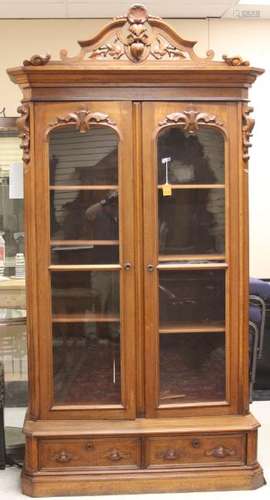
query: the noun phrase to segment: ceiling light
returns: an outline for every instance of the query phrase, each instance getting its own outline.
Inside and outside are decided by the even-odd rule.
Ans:
[[[252,5],[256,6],[257,5],[264,6],[269,5],[270,7],[270,0],[240,0],[238,4],[239,5]]]

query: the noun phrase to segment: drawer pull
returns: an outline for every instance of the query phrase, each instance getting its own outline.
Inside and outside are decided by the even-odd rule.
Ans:
[[[170,448],[160,454],[160,457],[164,459],[165,460],[175,460],[179,458],[180,457],[180,453],[179,450],[172,449]]]
[[[127,457],[127,455],[120,453],[121,452],[117,449],[114,449],[110,451],[110,453],[106,456],[112,461],[120,461],[122,459]]]
[[[51,458],[57,462],[62,463],[67,463],[71,461],[72,460],[77,460],[78,458],[67,452],[63,450],[59,453],[55,455]]]
[[[217,447],[212,449],[205,452],[205,455],[208,456],[212,456],[216,458],[225,458],[229,456],[234,456],[236,455],[236,451],[235,450],[231,448],[227,448],[223,446],[219,446]]]

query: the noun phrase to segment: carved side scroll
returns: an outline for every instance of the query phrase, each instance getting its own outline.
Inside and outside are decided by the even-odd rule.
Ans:
[[[23,61],[23,66],[43,66],[47,64],[50,60],[51,59],[51,55],[47,54],[44,56],[42,56],[35,54],[29,60],[27,59]]]
[[[56,121],[50,124],[46,132],[46,135],[54,128],[62,127],[66,125],[75,125],[76,129],[83,133],[87,132],[92,124],[99,124],[115,126],[115,122],[113,122],[107,114],[99,112],[91,112],[86,109],[81,109],[76,112],[72,112],[64,117],[57,117]]]
[[[85,59],[100,60],[117,60],[121,59],[128,60],[137,63],[143,62],[147,59],[154,60],[160,59],[167,60],[180,60],[187,59],[199,62],[203,62],[211,60],[214,56],[214,51],[208,51],[205,59],[197,56],[193,49],[196,42],[184,40],[169,26],[159,18],[149,15],[146,9],[143,5],[133,5],[129,10],[127,16],[120,17],[115,19],[102,30],[97,36],[92,39],[78,42],[81,47],[81,51],[78,56],[72,57],[68,57],[66,49],[60,52],[60,59],[65,63],[79,62]]]
[[[252,145],[250,141],[250,137],[252,137],[252,131],[254,127],[255,123],[255,120],[248,115],[253,112],[253,108],[247,105],[246,105],[243,112],[242,121],[242,133],[243,155],[243,160],[247,163],[249,159],[249,149]]]
[[[228,57],[227,55],[223,55],[222,58],[226,63],[227,65],[232,66],[249,66],[250,64],[250,62],[246,60],[245,60],[239,56]]]
[[[194,109],[190,109],[182,112],[175,112],[167,115],[165,119],[159,122],[159,126],[164,126],[172,124],[173,125],[180,124],[178,125],[183,125],[183,129],[190,134],[194,134],[198,131],[201,124],[206,124],[215,125],[223,129],[223,122],[219,121],[214,114],[209,114],[205,112],[201,112]]]
[[[19,130],[19,137],[20,137],[22,141],[20,147],[23,151],[23,155],[22,159],[26,164],[30,162],[30,110],[29,105],[25,104],[22,105],[17,108],[18,113],[22,116],[17,119],[17,126]]]

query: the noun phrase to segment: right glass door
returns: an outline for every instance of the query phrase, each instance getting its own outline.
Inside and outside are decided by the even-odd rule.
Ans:
[[[144,137],[144,197],[145,249],[146,325],[146,349],[153,369],[146,371],[146,412],[148,416],[203,412],[213,414],[232,411],[234,396],[230,381],[234,371],[230,321],[231,316],[229,295],[232,289],[229,235],[230,231],[228,152],[229,144],[227,124],[231,110],[203,105],[196,107],[173,103],[144,104],[143,129],[148,131]]]

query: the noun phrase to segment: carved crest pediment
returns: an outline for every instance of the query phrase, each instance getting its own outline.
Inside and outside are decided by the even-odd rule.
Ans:
[[[214,51],[208,51],[206,59],[201,59],[195,54],[193,47],[198,42],[184,40],[169,26],[159,18],[149,15],[145,7],[142,5],[135,4],[129,10],[127,16],[120,17],[115,19],[109,24],[95,37],[91,39],[78,42],[81,47],[80,53],[74,57],[68,57],[67,50],[62,50],[60,53],[61,60],[66,63],[79,62],[86,60],[121,60],[131,61],[135,63],[141,63],[147,60],[181,60],[208,61],[214,57]]]

